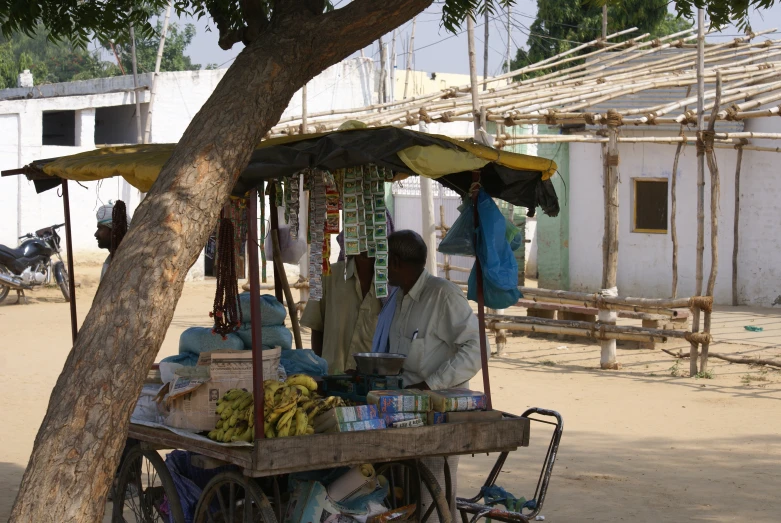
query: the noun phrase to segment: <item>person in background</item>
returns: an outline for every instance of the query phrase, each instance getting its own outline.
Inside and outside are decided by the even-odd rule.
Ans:
[[[126,233],[129,222],[125,205],[120,199],[115,203],[111,201],[107,204],[101,206],[96,213],[97,223],[97,229],[94,235],[96,239],[99,248],[108,250],[109,254],[103,264],[100,277],[100,280],[102,280],[110,264],[113,255],[124,237]]]
[[[322,278],[323,296],[321,300],[309,300],[300,321],[301,325],[311,329],[312,350],[319,356],[323,357],[328,364],[330,374],[342,373],[356,368],[355,359],[351,356],[356,353],[371,352],[379,312],[387,299],[378,299],[375,292],[374,281],[374,259],[363,253],[357,256],[345,256],[344,247],[344,232],[336,236],[340,249],[337,263],[331,264],[331,274]],[[394,225],[390,214],[386,211],[388,233],[393,233]]]
[[[308,300],[300,324],[311,329],[312,350],[327,361],[329,374],[338,374],[355,368],[354,353],[370,352],[378,315],[381,308],[381,302],[376,296],[374,284],[374,258],[369,258],[365,253],[355,256],[348,256],[347,260],[334,263],[331,267],[331,274],[322,277],[322,300]]]

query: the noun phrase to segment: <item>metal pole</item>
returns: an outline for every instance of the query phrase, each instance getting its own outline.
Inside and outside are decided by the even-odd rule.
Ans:
[[[147,118],[145,124],[145,129],[143,139],[143,143],[149,143],[150,139],[152,118],[158,78],[161,65],[161,61],[172,7],[174,2],[172,0],[167,9],[164,20],[157,53],[153,78],[150,93]]]
[[[73,261],[71,221],[68,184],[67,180],[63,179],[62,184],[62,188],[64,211],[66,239],[66,246],[68,273],[68,282],[70,294],[70,301],[69,299],[71,322],[72,338],[74,345],[75,343],[78,331],[77,323],[76,294],[75,279]]]
[[[136,111],[137,143],[143,143],[141,115],[141,108],[139,96],[139,90],[137,70],[137,62],[134,29],[132,23],[130,26],[131,47],[132,55],[132,68],[134,87],[134,92]]]
[[[477,288],[477,296],[478,316],[481,357],[481,366],[483,378],[484,392],[487,399],[487,409],[491,411],[492,407],[489,372],[488,369],[488,359],[485,330],[486,330],[484,300],[484,295],[482,271],[479,257],[475,257],[475,265]],[[473,206],[475,230],[479,227],[478,198],[478,185],[480,181],[480,171],[472,171],[472,178],[473,188],[471,191],[471,197]],[[475,245],[477,242],[477,235],[475,235]]]
[[[254,405],[255,433],[255,440],[264,439],[264,419],[263,384],[264,380],[262,358],[263,354],[262,343],[262,316],[260,302],[258,247],[258,215],[257,211],[258,199],[257,189],[252,189],[249,196],[248,209],[249,216],[248,225],[248,264],[250,287],[251,326],[253,385],[253,390],[255,397]]]
[[[696,282],[695,295],[700,296],[702,293],[703,273],[704,238],[704,216],[705,156],[698,146],[697,157],[697,223]],[[697,110],[698,132],[705,130],[704,119],[704,45],[705,41],[704,30],[704,9],[700,8],[698,12],[697,82]],[[690,347],[690,376],[695,376],[698,371],[697,351],[699,346],[693,342]],[[698,332],[700,325],[700,309],[696,306],[693,311],[692,326],[692,332]]]

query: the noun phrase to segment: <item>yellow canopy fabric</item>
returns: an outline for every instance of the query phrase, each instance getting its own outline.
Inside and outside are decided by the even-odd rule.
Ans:
[[[175,148],[175,144],[146,144],[103,148],[60,158],[43,166],[43,171],[48,175],[76,181],[93,181],[121,175],[130,184],[145,193],[149,190]],[[556,171],[556,163],[548,159],[502,151],[476,144],[438,135],[428,135],[434,138],[454,144],[455,148],[436,145],[415,145],[395,152],[400,160],[415,174],[435,179],[452,173],[478,169],[491,162],[516,170],[540,172],[543,180],[549,179]],[[267,140],[258,145],[258,150],[280,145],[318,138],[330,133],[289,136]]]

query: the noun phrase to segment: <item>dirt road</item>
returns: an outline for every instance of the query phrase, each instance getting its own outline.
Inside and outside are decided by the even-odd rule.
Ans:
[[[543,514],[548,522],[603,521],[732,521],[777,522],[781,513],[781,415],[781,372],[712,361],[713,379],[680,377],[688,368],[686,361],[677,367],[672,358],[658,351],[618,349],[623,371],[599,371],[599,348],[592,345],[518,337],[509,339],[507,355],[490,360],[494,407],[519,414],[532,405],[559,410],[565,421],[564,436]],[[68,308],[54,288],[32,293],[29,306],[0,305],[3,349],[0,353],[0,393],[5,405],[0,434],[0,522],[7,518],[52,389],[70,348]],[[158,359],[177,352],[179,334],[190,325],[207,325],[214,281],[187,284]],[[531,497],[547,440],[548,429],[533,427],[531,448],[515,453],[498,482],[513,494]],[[494,457],[462,457],[459,470],[460,495],[475,495]],[[98,264],[78,268],[79,316],[83,318],[96,288]],[[766,335],[752,346],[728,345],[711,350],[748,351],[781,358],[781,339]],[[769,333],[781,326],[778,316],[772,314],[762,317]],[[478,388],[480,375],[472,383]]]

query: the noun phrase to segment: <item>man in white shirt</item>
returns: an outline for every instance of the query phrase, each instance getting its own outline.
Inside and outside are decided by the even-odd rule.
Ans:
[[[481,368],[478,321],[461,289],[451,282],[431,275],[425,268],[427,249],[421,237],[412,230],[402,230],[389,235],[388,282],[400,288],[389,336],[389,352],[407,355],[402,376],[406,387],[437,390],[469,385],[469,381]]]

